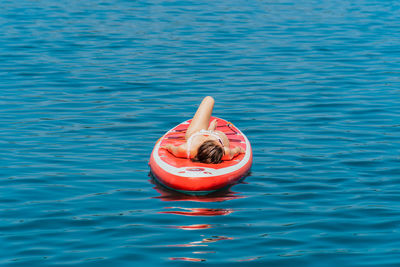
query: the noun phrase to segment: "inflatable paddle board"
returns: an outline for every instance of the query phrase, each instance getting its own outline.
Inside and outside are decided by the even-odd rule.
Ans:
[[[211,117],[210,121],[217,119],[217,130],[224,132],[229,140],[231,148],[240,145],[245,151],[245,153],[239,154],[231,160],[222,162],[218,164],[209,164],[193,162],[189,159],[176,157],[161,146],[172,144],[176,146],[180,145],[185,142],[185,134],[191,120],[185,121],[170,130],[157,141],[151,154],[149,163],[152,175],[159,182],[168,188],[188,194],[207,194],[233,184],[246,176],[250,169],[252,162],[252,152],[250,143],[245,135],[231,123],[216,117]]]

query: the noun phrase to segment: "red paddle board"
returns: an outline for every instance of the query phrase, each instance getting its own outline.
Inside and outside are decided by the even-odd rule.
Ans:
[[[241,146],[245,151],[245,153],[239,154],[231,160],[216,164],[209,164],[193,162],[189,159],[181,158],[176,157],[165,149],[160,147],[169,144],[177,146],[185,142],[185,134],[191,120],[185,121],[170,130],[162,137],[156,143],[151,155],[149,164],[153,175],[161,184],[171,189],[190,194],[206,194],[233,184],[241,179],[249,172],[252,162],[252,152],[250,143],[245,135],[237,128],[232,124],[220,118],[213,117],[209,120],[217,119],[217,126],[216,130],[224,132],[230,141],[230,147]]]

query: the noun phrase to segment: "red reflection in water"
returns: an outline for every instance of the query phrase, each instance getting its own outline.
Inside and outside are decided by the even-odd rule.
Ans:
[[[205,246],[209,246],[205,243],[213,243],[218,241],[227,240],[233,240],[233,238],[232,237],[222,236],[213,236],[210,238],[203,238],[202,240],[198,241],[194,241],[187,244],[182,244],[166,245],[164,246],[171,247],[192,247]],[[195,253],[199,253],[201,252],[197,252]]]
[[[239,193],[231,191],[230,187],[223,190],[220,190],[207,195],[191,195],[185,194],[172,190],[168,189],[161,185],[153,178],[149,181],[154,184],[154,189],[161,195],[153,198],[159,199],[162,201],[183,201],[202,202],[206,203],[213,202],[219,202],[241,198],[245,198],[247,196],[238,196]],[[234,209],[218,208],[197,208],[175,207],[165,207],[166,211],[157,212],[163,214],[171,214],[187,216],[221,216],[228,215],[234,212]],[[185,244],[181,244],[161,245],[167,247],[187,248],[194,247],[209,247],[208,243],[211,243],[224,240],[232,240],[232,237],[220,236],[213,236],[209,238],[204,238],[199,241],[195,241]],[[169,226],[170,227],[185,230],[199,230],[212,228],[212,224],[191,224],[193,225]],[[169,260],[200,262],[207,260],[202,258],[180,257],[170,257]],[[215,251],[193,251],[192,254],[200,254],[215,253]]]
[[[207,261],[204,259],[195,258],[183,257],[171,257],[168,259],[172,260],[176,260],[189,261],[198,262]]]
[[[209,224],[193,224],[195,225],[179,226],[172,226],[172,228],[174,228],[186,230],[195,230],[206,229],[211,228],[211,225]]]
[[[205,202],[219,202],[236,199],[244,198],[247,196],[238,196],[239,193],[230,190],[230,187],[225,189],[221,190],[205,195],[191,195],[185,194],[166,188],[158,183],[153,177],[150,182],[156,186],[152,187],[161,195],[153,198],[160,199],[163,201],[182,201]]]
[[[176,208],[185,210],[187,211],[167,211],[157,212],[159,213],[170,214],[174,214],[188,216],[214,216],[227,215],[232,213],[234,211],[231,209],[217,209],[197,208],[191,208],[171,207],[164,207],[170,209]]]

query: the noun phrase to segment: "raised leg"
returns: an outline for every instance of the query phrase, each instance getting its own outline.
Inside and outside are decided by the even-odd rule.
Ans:
[[[203,99],[194,116],[186,132],[185,137],[187,139],[194,133],[202,129],[208,129],[210,123],[210,119],[213,109],[214,103],[214,99],[210,96],[208,96]]]

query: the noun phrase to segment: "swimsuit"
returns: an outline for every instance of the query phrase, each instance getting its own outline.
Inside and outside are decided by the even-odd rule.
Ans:
[[[224,147],[223,142],[221,138],[216,132],[209,130],[201,129],[201,130],[191,135],[187,141],[187,157],[189,160],[190,156],[190,149],[193,138],[196,136],[202,135],[207,136],[211,136],[215,138],[221,143],[222,147]]]

